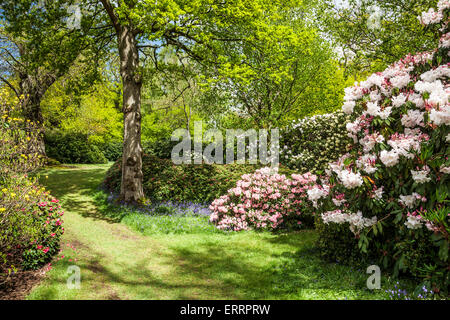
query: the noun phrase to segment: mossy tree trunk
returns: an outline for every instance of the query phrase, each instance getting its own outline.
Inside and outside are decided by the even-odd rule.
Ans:
[[[141,121],[141,84],[142,78],[139,68],[139,57],[136,37],[137,33],[130,27],[126,26],[120,26],[118,34],[120,61],[120,71],[123,84],[123,111],[124,121],[123,150],[122,167],[121,198],[126,202],[136,202],[144,197],[142,181],[143,176],[142,171]]]

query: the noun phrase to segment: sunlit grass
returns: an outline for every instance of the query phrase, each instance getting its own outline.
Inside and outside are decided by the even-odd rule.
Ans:
[[[385,289],[391,288],[387,278],[382,277],[382,290],[368,290],[366,285],[367,275],[365,271],[321,260],[314,246],[317,235],[312,229],[286,234],[274,234],[267,232],[253,232],[227,233],[216,230],[208,221],[207,217],[191,215],[147,215],[131,210],[111,205],[107,200],[108,195],[98,189],[108,165],[84,165],[73,168],[50,168],[41,174],[41,180],[63,203],[66,233],[63,238],[63,259],[53,262],[53,268],[42,283],[31,292],[28,299],[383,299],[388,297]],[[68,276],[67,267],[75,264],[81,268],[81,289],[68,289],[66,283]]]

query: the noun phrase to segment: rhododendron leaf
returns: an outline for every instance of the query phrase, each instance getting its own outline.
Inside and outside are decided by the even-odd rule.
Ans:
[[[445,262],[448,260],[448,256],[449,244],[444,238],[441,242],[439,252],[439,256],[441,260]]]
[[[372,225],[372,230],[375,236],[378,234],[378,230],[376,225],[374,225],[373,227]]]

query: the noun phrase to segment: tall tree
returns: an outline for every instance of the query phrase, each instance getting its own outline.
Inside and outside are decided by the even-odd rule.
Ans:
[[[264,42],[252,43],[244,43],[240,48],[245,56],[250,72],[258,76],[249,79],[236,76],[228,77],[226,82],[218,81],[212,90],[223,94],[228,93],[230,104],[233,110],[245,118],[256,127],[274,127],[285,124],[289,120],[311,114],[329,112],[338,108],[341,103],[344,83],[341,71],[329,44],[321,39],[315,27],[309,22],[310,12],[309,7],[302,7],[295,10],[280,12],[279,25],[288,26],[294,30],[293,41],[279,43],[276,48]],[[277,70],[285,70],[281,75]]]
[[[0,80],[6,83],[16,94],[21,99],[24,116],[29,120],[37,122],[42,125],[44,121],[40,104],[44,95],[57,79],[66,74],[72,65],[76,62],[87,58],[92,59],[94,55],[111,36],[107,34],[100,34],[101,30],[94,30],[95,8],[84,15],[70,9],[75,2],[71,0],[36,1],[30,0],[3,0],[0,5],[0,19],[1,23],[0,36],[0,63],[1,71]],[[42,138],[38,147],[40,152],[45,154],[45,146]],[[97,50],[90,50],[95,43]],[[84,51],[84,55],[79,54]]]
[[[242,0],[219,1],[215,0],[190,0],[146,1],[124,0],[118,1],[100,0],[116,33],[120,58],[120,69],[123,85],[124,142],[122,172],[121,197],[127,202],[139,201],[144,195],[142,185],[141,111],[141,98],[142,74],[139,62],[139,48],[153,48],[155,56],[159,52],[160,48],[170,46],[197,61],[207,70],[213,71],[220,76],[225,77],[239,74],[241,78],[254,77],[239,47],[243,43],[270,42],[275,50],[279,42],[292,40],[292,29],[276,23],[280,8],[288,8],[299,5],[299,1],[263,0],[248,1]],[[231,43],[236,44],[233,50],[229,50]],[[277,70],[282,74],[284,70]]]

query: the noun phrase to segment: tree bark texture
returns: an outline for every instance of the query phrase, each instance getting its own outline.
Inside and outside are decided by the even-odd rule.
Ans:
[[[141,133],[141,94],[142,78],[139,68],[139,58],[136,35],[130,27],[121,25],[118,34],[120,61],[120,71],[123,84],[123,108],[124,124],[123,147],[122,169],[121,192],[121,199],[129,203],[136,202],[144,197],[143,188],[142,158]]]

